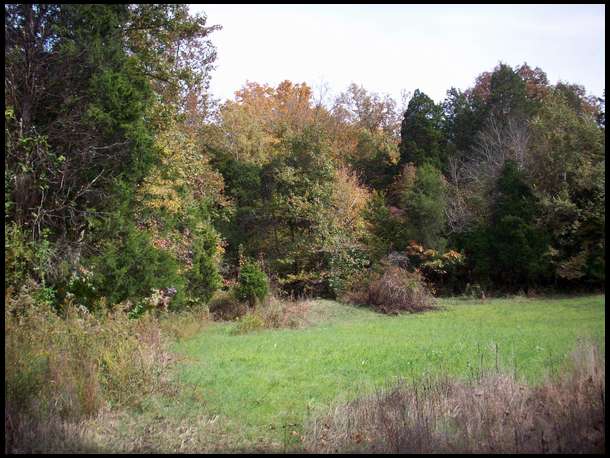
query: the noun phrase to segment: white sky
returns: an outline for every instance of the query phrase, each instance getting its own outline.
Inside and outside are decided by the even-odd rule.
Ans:
[[[442,100],[451,85],[464,90],[473,85],[475,77],[484,71],[490,71],[501,61],[513,66],[526,62],[532,67],[542,67],[552,84],[560,80],[584,85],[588,93],[601,96],[605,86],[605,5],[276,5],[223,5],[191,5],[191,12],[206,12],[208,25],[219,24],[224,28],[209,36],[217,48],[216,70],[212,74],[210,91],[220,99],[230,98],[247,80],[275,85],[285,79],[298,83],[306,82],[315,89],[325,82],[333,96],[345,90],[351,82],[363,85],[367,90],[390,95],[399,102],[401,90],[413,91],[418,88],[437,101]]]

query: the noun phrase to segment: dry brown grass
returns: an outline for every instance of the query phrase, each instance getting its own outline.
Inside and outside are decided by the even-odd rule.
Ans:
[[[308,325],[309,321],[307,317],[311,306],[310,301],[304,299],[292,300],[284,300],[280,299],[274,295],[270,295],[267,299],[263,307],[260,308],[260,313],[266,328],[300,328]]]
[[[167,375],[167,369],[175,359],[167,350],[169,341],[162,333],[157,319],[147,315],[137,320],[130,320],[124,312],[117,311],[98,318],[85,311],[72,307],[67,308],[65,317],[60,317],[47,306],[35,305],[17,314],[10,300],[5,309],[5,452],[58,451],[90,446],[80,442],[81,421],[96,415],[99,411],[110,405],[114,408],[124,408],[134,406],[154,393],[169,392],[173,389]]]
[[[291,329],[302,328],[309,325],[310,321],[308,315],[311,305],[309,301],[302,299],[296,300],[280,299],[273,295],[270,295],[261,306],[254,310],[251,310],[246,314],[238,319],[236,325],[231,332],[234,334],[242,334],[262,329],[270,329],[289,328]]]
[[[89,438],[87,424],[83,421],[63,420],[56,416],[45,419],[38,418],[29,414],[9,412],[5,407],[5,453],[17,454],[26,453],[97,453],[101,451],[99,446]]]
[[[183,340],[194,336],[210,325],[211,315],[208,309],[202,307],[175,313],[162,315],[159,324],[162,334],[169,336],[172,340]]]
[[[372,396],[337,407],[327,416],[312,422],[303,442],[307,451],[317,453],[351,452],[394,453],[436,453],[440,452],[481,453],[605,453],[605,364],[596,347],[591,345],[579,349],[574,356],[573,369],[561,377],[547,380],[541,386],[533,387],[517,382],[512,376],[499,374],[488,375],[473,383],[437,379],[410,383],[402,382],[395,387],[381,391]]]

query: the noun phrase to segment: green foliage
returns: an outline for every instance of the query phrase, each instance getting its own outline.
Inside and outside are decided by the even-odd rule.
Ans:
[[[536,282],[539,275],[546,273],[545,256],[547,246],[545,238],[538,230],[517,216],[508,215],[501,218],[495,225],[493,229],[493,246],[496,251],[495,262],[492,269],[499,284],[511,287],[528,286]]]
[[[248,246],[251,252],[255,252],[259,245],[258,237],[259,233],[259,222],[257,216],[262,205],[261,200],[261,166],[248,162],[235,160],[227,153],[217,151],[213,153],[212,162],[222,175],[224,182],[226,195],[234,201],[235,210],[226,221],[222,221],[218,225],[219,230],[228,243],[227,257],[237,264],[238,258],[237,248],[241,245]]]
[[[492,251],[492,240],[487,225],[478,225],[456,238],[456,245],[462,249],[466,255],[466,262],[469,273],[468,282],[476,281],[486,288],[491,282],[491,274],[493,266],[493,260],[490,254]]]
[[[197,153],[194,131],[188,137],[176,122],[185,108],[187,95],[202,98],[215,54],[213,46],[204,38],[218,27],[205,27],[206,17],[189,15],[188,5],[8,5],[5,9],[7,72],[7,87],[5,179],[7,220],[16,222],[36,240],[61,241],[56,260],[62,271],[54,280],[60,299],[72,295],[89,306],[105,295],[112,301],[126,299],[138,301],[150,294],[151,289],[171,285],[180,289],[173,302],[176,306],[182,301],[185,287],[178,268],[189,265],[182,253],[164,253],[152,247],[166,243],[151,230],[152,240],[139,233],[150,220],[169,226],[167,232],[177,240],[176,227],[184,222],[184,213],[175,216],[171,205],[158,210],[154,205],[168,194],[174,197],[181,193],[180,210],[206,206],[210,210],[223,203],[216,190],[222,187],[222,177],[210,171],[204,156]],[[207,298],[219,282],[207,241],[200,241],[194,248],[194,271],[197,293]],[[118,206],[124,214],[136,214],[138,230],[119,218],[108,231],[100,215],[113,212]],[[81,252],[102,269],[83,274],[78,263]],[[147,202],[157,213],[143,219],[141,196],[152,188],[153,197]],[[24,281],[17,258],[14,264],[15,281]],[[195,119],[200,106],[190,110],[191,121]],[[199,220],[207,222],[211,210]]]
[[[394,175],[399,158],[398,146],[393,138],[388,134],[382,131],[373,131],[366,129],[360,129],[356,149],[355,157],[349,161],[353,167],[362,177],[365,184],[377,189],[383,189],[389,186]]]
[[[592,115],[585,109],[586,101],[577,102],[566,97],[566,88],[559,89],[559,84],[558,89],[550,94],[544,101],[539,114],[532,123],[533,148],[534,152],[531,169],[536,190],[541,202],[540,223],[546,227],[551,239],[551,255],[556,275],[563,281],[583,281],[599,284],[604,278],[605,262],[602,254],[605,246],[605,166],[603,132]]]
[[[370,263],[370,259],[364,251],[355,249],[349,249],[338,251],[335,255],[331,257],[329,264],[329,285],[336,297],[340,295],[345,289],[350,280],[354,274],[368,267]]]
[[[452,87],[447,93],[447,97],[443,103],[444,119],[443,127],[444,133],[447,139],[447,153],[448,159],[451,158],[462,160],[468,157],[471,149],[475,143],[477,134],[482,129],[484,118],[484,110],[482,110],[482,103],[470,94],[462,92]]]
[[[443,250],[445,241],[442,237],[446,222],[445,212],[446,204],[446,183],[440,171],[429,163],[425,163],[417,169],[414,183],[411,188],[405,190],[401,196],[401,207],[406,210],[406,223],[409,229],[410,238],[416,239],[426,246]]]
[[[235,288],[235,295],[237,299],[248,302],[250,307],[254,307],[257,300],[262,301],[266,296],[268,292],[268,280],[267,276],[259,267],[255,262],[245,262],[240,268],[238,279],[238,283]]]
[[[554,91],[563,98],[572,111],[579,116],[584,114],[593,115],[597,111],[591,99],[586,96],[586,91],[583,86],[575,84],[570,84],[565,82],[559,81],[554,88]]]
[[[43,238],[37,241],[31,240],[24,232],[21,226],[14,223],[6,224],[4,229],[5,237],[5,288],[12,288],[16,290],[23,286],[27,279],[32,279],[44,286],[48,275],[52,268],[52,260],[55,253],[55,250],[47,238],[48,232],[46,231],[42,234]]]
[[[527,97],[526,86],[525,82],[516,71],[506,64],[500,64],[494,71],[491,76],[490,87],[490,96],[488,101],[489,113],[497,119],[508,119],[509,116],[517,117],[522,116],[526,116],[531,113],[533,107],[531,102]]]
[[[328,211],[333,205],[333,183],[335,176],[335,166],[329,152],[329,148],[323,133],[313,126],[298,134],[290,135],[284,140],[284,151],[263,168],[261,175],[261,193],[263,198],[259,226],[256,234],[259,241],[258,248],[269,254],[269,266],[282,277],[305,272],[314,274],[321,273],[327,268],[328,258],[319,254],[324,251],[330,233],[327,229],[325,217]],[[255,254],[246,252],[249,256]]]
[[[418,167],[427,161],[439,169],[444,169],[446,165],[446,153],[444,147],[445,140],[443,135],[442,126],[443,109],[424,93],[416,89],[409,103],[403,119],[401,129],[400,164],[412,162]]]
[[[195,234],[192,248],[193,252],[192,266],[186,275],[189,293],[206,303],[211,298],[213,293],[220,287],[222,279],[218,271],[217,259],[217,250],[219,241],[217,235],[210,226],[202,226]]]
[[[311,87],[283,80],[277,87],[247,82],[234,99],[216,107],[206,90],[216,53],[208,37],[218,26],[206,27],[206,16],[192,16],[184,4],[11,4],[5,6],[5,104],[5,281],[7,288],[33,287],[38,301],[59,304],[70,299],[87,306],[128,300],[136,305],[131,316],[142,315],[161,288],[178,288],[171,305],[208,302],[220,284],[219,264],[224,253],[228,274],[237,267],[240,245],[248,258],[264,260],[267,271],[286,291],[334,297],[340,295],[354,277],[391,252],[407,250],[410,240],[437,251],[438,256],[421,262],[431,276],[446,279],[449,263],[438,253],[462,247],[467,255],[465,280],[508,289],[553,282],[568,286],[576,281],[599,286],[605,278],[605,243],[604,100],[587,97],[584,87],[561,82],[552,87],[542,69],[502,64],[478,77],[473,87],[462,92],[452,88],[441,105],[417,89],[402,114],[394,101],[353,84],[335,99],[332,109],[314,102]],[[253,305],[257,293],[239,290],[238,294]]]
[[[177,293],[172,302],[172,308],[178,308],[185,296],[186,290],[185,280],[178,272],[178,263],[170,254],[153,246],[149,236],[129,223],[123,222],[121,231],[114,240],[106,240],[101,244],[100,253],[92,258],[90,262],[95,276],[94,280],[99,294],[107,298],[110,304],[118,303],[126,300],[137,301],[148,296],[153,289],[168,288],[176,288]]]
[[[414,241],[410,241],[409,245],[405,251],[409,261],[409,268],[420,271],[428,285],[434,293],[453,294],[461,291],[461,284],[464,280],[464,267],[466,263],[465,256],[461,253],[454,250],[450,250],[444,253],[433,249],[426,249],[421,245]]]
[[[26,32],[30,24],[27,20],[10,31],[9,46],[13,51],[7,64],[14,74],[27,73],[42,86],[36,88],[24,87],[11,96],[16,116],[22,123],[20,128],[13,130],[9,169],[16,172],[17,166],[25,161],[28,171],[24,178],[35,181],[29,184],[32,189],[45,189],[17,203],[15,209],[25,224],[33,223],[29,208],[39,207],[37,223],[67,234],[71,240],[76,238],[84,226],[84,221],[92,208],[103,208],[108,199],[102,198],[116,180],[132,181],[139,179],[154,158],[151,127],[144,124],[143,118],[152,101],[152,91],[145,77],[132,69],[135,57],[126,55],[123,26],[129,19],[128,5],[54,5],[45,8],[26,6],[9,11],[15,21],[29,14],[44,22],[48,21],[44,35]],[[34,58],[37,64],[28,68],[19,49],[29,49],[34,46],[41,50]],[[43,132],[44,142],[35,148],[20,141],[35,137],[35,132]],[[22,86],[24,81],[11,81],[17,87]],[[14,191],[21,196],[22,191],[19,185]],[[43,67],[46,72],[38,75]]]
[[[386,203],[383,194],[379,192],[373,192],[372,197],[365,211],[365,217],[369,225],[369,233],[367,243],[366,243],[371,259],[378,260],[393,250],[402,250],[407,246],[408,238],[407,228],[403,223],[400,217],[392,215]]]
[[[544,255],[547,251],[548,241],[543,231],[535,226],[535,217],[537,213],[537,202],[524,178],[524,174],[513,161],[506,161],[496,187],[497,192],[490,235],[494,252],[492,270],[501,284],[513,285],[522,284],[528,285],[537,280],[538,276],[546,273],[548,261]]]
[[[254,331],[259,330],[264,328],[265,324],[263,318],[259,315],[255,313],[248,313],[239,319],[231,331],[231,334],[245,334]]]
[[[471,277],[466,281],[479,283],[486,289],[492,284],[501,289],[516,290],[548,281],[550,259],[548,255],[549,239],[544,230],[538,226],[537,219],[540,212],[539,202],[526,180],[525,172],[519,169],[515,162],[509,160],[504,164],[494,189],[494,198],[490,222],[480,223],[461,236],[458,244],[464,249]]]

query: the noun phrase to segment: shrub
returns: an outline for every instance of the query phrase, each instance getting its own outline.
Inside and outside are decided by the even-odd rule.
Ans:
[[[307,315],[309,308],[308,302],[304,301],[283,301],[271,295],[268,301],[267,301],[255,311],[250,311],[240,318],[231,332],[233,334],[243,334],[261,329],[297,328],[302,327],[308,324]]]
[[[402,267],[410,265],[407,257],[398,253],[393,253],[372,268],[359,270],[353,274],[340,298],[341,301],[357,305],[370,305],[377,311],[382,313],[393,314],[401,312],[416,312],[434,309],[434,300],[422,274],[419,270],[409,271]]]
[[[307,301],[297,300],[298,301],[288,300],[281,300],[272,294],[262,307],[258,311],[264,322],[265,328],[297,328],[307,324],[306,318],[309,306]]]
[[[236,298],[233,291],[217,291],[216,293],[210,301],[208,305],[209,312],[212,316],[214,320],[233,320],[246,314],[248,308]]]
[[[482,287],[478,284],[477,283],[473,284],[467,283],[464,292],[464,296],[468,297],[472,299],[485,299],[485,292]]]
[[[118,240],[107,241],[103,244],[101,253],[91,260],[95,277],[95,282],[99,294],[107,297],[109,303],[113,304],[127,300],[138,301],[148,296],[153,289],[169,288],[173,287],[178,291],[172,301],[172,308],[178,308],[184,299],[185,285],[183,277],[179,274],[177,261],[168,253],[153,246],[149,236],[130,224]]]
[[[428,249],[411,239],[404,253],[408,260],[408,265],[413,268],[419,269],[428,285],[434,285],[435,291],[440,291],[446,294],[451,294],[460,290],[463,283],[466,272],[465,265],[465,256],[461,253],[454,250],[450,250],[444,253],[432,249]]]
[[[390,265],[385,265],[381,274],[377,274],[377,278],[372,279],[368,287],[368,304],[372,305],[375,310],[387,314],[396,314],[400,312],[416,312],[433,309],[433,298],[423,282],[419,272],[410,272],[399,267]]]
[[[51,260],[54,254],[54,250],[47,238],[49,232],[43,231],[41,240],[35,241],[30,240],[23,230],[19,225],[13,223],[5,225],[5,287],[11,287],[18,289],[26,282],[28,278],[34,279],[39,283],[44,284],[46,275],[50,269]]]
[[[213,294],[221,285],[222,278],[219,273],[216,259],[218,238],[211,227],[205,225],[204,228],[199,230],[193,243],[193,251],[192,268],[187,274],[188,285],[189,293],[202,300],[204,303],[209,301]]]
[[[301,271],[295,274],[287,274],[277,279],[277,283],[281,287],[281,291],[292,297],[334,297],[331,285],[331,280],[327,271]]]
[[[265,273],[254,262],[246,262],[241,268],[238,278],[238,284],[235,289],[235,297],[240,300],[249,302],[250,307],[254,307],[256,304],[256,300],[262,301],[266,296],[268,292],[268,279]]]
[[[363,305],[368,304],[369,296],[368,289],[374,275],[372,269],[367,269],[354,273],[346,283],[344,290],[339,297],[339,301],[357,305]]]
[[[241,318],[236,324],[234,328],[231,330],[231,334],[243,334],[264,328],[265,326],[265,322],[263,318],[258,313],[254,312],[255,313],[248,313]]]

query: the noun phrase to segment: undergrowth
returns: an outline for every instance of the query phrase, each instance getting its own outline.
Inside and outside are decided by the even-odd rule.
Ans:
[[[65,316],[60,316],[48,305],[36,303],[18,311],[15,302],[6,296],[5,319],[5,452],[51,451],[69,448],[79,421],[93,416],[105,408],[117,409],[137,406],[142,400],[155,393],[172,391],[166,370],[174,359],[167,350],[168,339],[162,332],[156,317],[146,315],[137,320],[129,319],[126,312],[116,310],[96,317],[83,308],[69,306],[64,309]]]
[[[549,377],[542,385],[532,386],[519,382],[512,374],[488,373],[468,382],[452,379],[445,376],[409,381],[405,381],[369,396],[333,408],[327,416],[311,421],[303,438],[305,450],[311,453],[585,453],[605,453],[605,362],[595,345],[580,346],[573,355],[571,367],[560,376]]]

